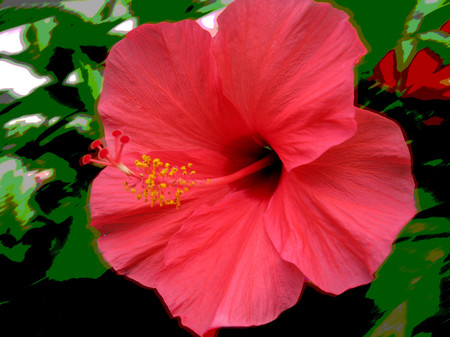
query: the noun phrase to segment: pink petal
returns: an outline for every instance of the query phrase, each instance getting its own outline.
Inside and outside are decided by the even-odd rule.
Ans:
[[[132,213],[130,212],[118,217],[108,217],[107,224],[101,228],[101,235],[98,239],[98,248],[104,260],[118,273],[124,275],[146,287],[156,287],[154,279],[157,272],[164,267],[164,251],[170,238],[181,228],[182,224],[191,214],[194,209],[188,208],[177,210],[173,207],[160,214],[151,209],[146,209],[142,208]]]
[[[212,188],[208,187],[193,188],[183,196],[179,210],[175,206],[153,207],[141,200],[137,200],[136,195],[124,189],[123,182],[128,179],[120,170],[108,167],[102,171],[94,181],[90,200],[92,219],[91,225],[97,228],[101,234],[98,240],[99,249],[105,259],[118,273],[123,274],[147,287],[155,287],[154,276],[163,266],[163,258],[164,250],[170,237],[180,229],[183,222],[191,215],[194,210],[204,203],[212,203],[219,199],[229,192],[229,187]],[[193,163],[193,167],[198,171],[196,178],[214,177],[216,175],[223,175],[235,169],[233,164],[220,154],[205,150],[192,150],[183,152],[169,151],[148,153],[154,158],[158,158],[173,165],[185,165],[189,162]],[[124,163],[131,168],[134,160],[139,159],[138,154],[127,154],[124,159]],[[212,162],[204,162],[206,157]]]
[[[102,93],[99,104],[99,110],[105,129],[108,143],[110,142],[109,133],[114,129],[120,129],[133,138],[130,147],[139,152],[143,149],[162,150],[173,150],[194,148],[198,147],[220,149],[226,144],[249,134],[247,127],[233,107],[221,93],[216,67],[211,51],[212,37],[194,21],[187,20],[176,23],[145,24],[131,31],[126,38],[113,47],[107,59]]]
[[[274,194],[265,217],[267,231],[282,258],[293,263],[304,273],[307,278],[324,291],[331,293],[338,294],[350,288],[370,282],[373,278],[373,274],[391,251],[391,244],[401,229],[412,217],[416,211],[414,205],[414,181],[411,171],[411,159],[401,131],[395,123],[374,113],[357,109],[356,114],[358,130],[354,137],[328,151],[315,161],[290,172],[283,171],[278,188]]]
[[[124,182],[130,179],[125,174],[116,168],[106,167],[101,172],[94,180],[92,185],[90,199],[90,211],[94,224],[98,218],[116,213],[120,214],[128,211],[132,211],[143,206],[143,204],[137,201],[136,196],[125,189]],[[141,158],[140,153],[131,153],[122,156],[122,160],[130,169],[134,169],[134,161]]]
[[[294,305],[298,300],[303,284],[303,275],[293,265],[282,260],[269,239],[262,223],[262,216],[267,205],[268,195],[267,191],[241,189],[228,195],[212,207],[205,205],[199,208],[184,224],[181,230],[172,238],[166,251],[165,262],[167,266],[157,275],[157,289],[173,316],[180,316],[182,324],[201,336],[206,331],[212,328],[231,326],[247,326],[263,324],[275,319],[282,311]]]
[[[228,6],[218,18],[219,30],[214,39],[214,51],[225,94],[244,116],[254,133],[260,136],[260,143],[271,146],[280,157],[288,170],[311,161],[332,146],[338,144],[352,136],[355,131],[353,101],[354,81],[353,68],[365,51],[354,29],[348,21],[348,16],[343,12],[333,8],[328,4],[309,1],[236,0]]]

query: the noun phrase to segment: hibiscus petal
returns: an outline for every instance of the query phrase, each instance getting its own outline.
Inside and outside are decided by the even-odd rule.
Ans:
[[[182,224],[192,213],[199,206],[204,203],[212,203],[219,199],[229,191],[227,186],[217,188],[203,187],[197,189],[193,188],[182,197],[181,204],[178,209],[171,205],[162,208],[158,206],[150,207],[149,203],[137,199],[135,194],[125,190],[123,183],[127,178],[122,172],[117,169],[109,167],[102,171],[94,181],[90,200],[92,219],[91,225],[97,228],[101,235],[98,240],[98,247],[104,258],[118,273],[123,274],[147,287],[155,287],[154,276],[163,266],[163,254],[169,238],[180,229]],[[203,149],[180,152],[174,151],[154,152],[148,153],[154,158],[159,158],[174,165],[185,165],[190,162],[197,171],[199,178],[221,175],[228,170],[233,168],[227,159],[220,154]],[[124,163],[130,167],[135,159],[139,159],[136,154],[127,154],[124,158]],[[209,158],[210,162],[205,163],[204,157]]]
[[[399,74],[397,68],[396,55],[394,50],[390,50],[375,67],[373,73],[372,79],[373,79],[380,83],[381,85],[386,86],[391,89],[397,88],[397,83],[399,78]]]
[[[200,335],[212,328],[228,326],[247,326],[264,324],[274,319],[284,310],[294,305],[298,300],[303,284],[303,276],[296,267],[280,258],[267,235],[262,224],[262,215],[267,204],[267,195],[261,198],[260,192],[254,191],[259,197],[249,195],[246,189],[231,193],[212,207],[202,206],[189,218],[178,233],[172,238],[166,251],[165,261],[167,265],[157,276],[157,289],[173,316],[180,316],[182,324]]]
[[[413,97],[426,100],[437,99],[448,99],[450,96],[450,65],[443,66],[443,59],[437,54],[432,51],[428,48],[426,48],[419,51],[411,62],[411,64],[407,70],[407,85],[409,86],[408,90],[404,93],[403,97]]]
[[[249,132],[243,120],[221,93],[215,63],[211,51],[212,37],[194,21],[187,20],[177,23],[162,23],[155,25],[148,24],[140,26],[129,33],[127,37],[113,47],[107,59],[102,93],[99,104],[99,111],[106,131],[107,141],[111,141],[109,134],[113,129],[120,129],[131,137],[130,148],[137,151],[144,149],[161,150],[177,150],[198,147],[220,149],[226,144]]]
[[[407,69],[406,76],[406,85],[408,88],[407,95],[426,85],[429,79],[432,75],[442,64],[442,59],[428,48],[426,48],[419,51],[414,57],[411,63]]]
[[[354,137],[328,151],[315,161],[290,172],[283,172],[279,185],[270,202],[265,218],[267,230],[275,246],[285,260],[292,262],[304,273],[307,278],[324,291],[331,293],[338,294],[350,288],[370,282],[373,278],[373,274],[391,251],[391,245],[397,234],[416,212],[414,205],[414,181],[411,171],[410,155],[399,127],[393,122],[381,116],[358,108],[356,114],[358,130]]]
[[[365,51],[354,29],[348,21],[348,16],[343,12],[333,8],[328,4],[309,1],[236,0],[228,6],[218,19],[219,30],[214,39],[213,47],[225,94],[244,116],[254,133],[261,136],[261,141],[275,150],[288,170],[311,161],[332,146],[340,143],[353,135],[356,128],[353,105],[354,79],[353,68]]]

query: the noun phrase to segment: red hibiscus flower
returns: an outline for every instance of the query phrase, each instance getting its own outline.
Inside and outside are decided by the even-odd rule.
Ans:
[[[438,99],[445,100],[450,99],[450,65],[443,66],[443,59],[429,48],[423,48],[416,54],[407,68],[401,72],[398,71],[397,62],[397,58],[395,50],[390,50],[375,67],[373,75],[370,79],[377,81],[379,85],[391,92],[399,91],[402,97],[413,97],[425,100]],[[449,21],[441,27],[441,31],[448,33],[450,30],[450,21]]]
[[[415,213],[410,155],[399,126],[377,114],[353,107],[353,67],[365,51],[346,15],[328,4],[310,1],[236,0],[225,9],[218,19],[219,29],[214,38],[193,21],[139,26],[112,49],[107,60],[99,111],[105,128],[106,143],[116,151],[115,157],[97,141],[93,145],[98,151],[96,160],[86,155],[84,162],[98,162],[108,165],[93,182],[91,198],[92,225],[100,231],[99,248],[105,259],[117,272],[158,291],[173,316],[179,316],[183,325],[199,335],[218,327],[259,325],[269,322],[298,301],[305,278],[324,291],[335,294],[371,281],[374,273],[390,252],[392,243],[399,231]]]

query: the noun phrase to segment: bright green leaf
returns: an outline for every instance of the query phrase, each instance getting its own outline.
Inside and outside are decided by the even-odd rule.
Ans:
[[[61,216],[65,213],[70,214],[73,220],[67,240],[55,258],[52,265],[46,274],[48,278],[59,281],[82,277],[95,278],[99,277],[105,272],[107,268],[97,251],[95,243],[98,233],[91,228],[88,224],[88,211],[86,207],[86,200],[87,194],[83,191],[83,196],[75,198],[67,198],[60,201]]]
[[[47,18],[35,22],[31,24],[31,29],[34,33],[34,37],[35,37],[34,41],[31,41],[32,44],[36,44],[39,52],[42,52],[45,48],[49,46],[52,34],[53,29],[57,26],[57,22],[54,16]],[[28,34],[28,38],[30,39],[30,34]]]
[[[30,205],[30,200],[33,194],[42,182],[53,176],[53,169],[37,171],[35,170],[31,171],[27,169],[19,158],[10,156],[0,157],[0,212],[1,216],[0,227],[0,253],[16,263],[22,261],[29,246],[18,242],[26,232],[35,227],[39,224],[31,221],[38,211],[36,204]]]
[[[417,207],[419,212],[424,210],[429,209],[442,203],[438,201],[433,194],[426,189],[424,188],[418,188],[416,192]]]
[[[369,337],[394,336],[402,337],[411,336],[414,329],[420,324],[434,315],[440,314],[441,309],[441,284],[445,278],[450,277],[450,271],[446,266],[446,259],[450,253],[450,237],[448,230],[450,223],[449,219],[443,218],[415,219],[409,223],[402,232],[391,255],[378,272],[375,280],[367,293],[367,297],[372,298],[382,314],[370,331],[365,335]]]
[[[418,38],[424,41],[433,41],[442,44],[447,47],[450,47],[450,35],[438,30],[434,31],[432,31],[424,33],[418,35]]]
[[[411,34],[418,30],[421,23],[425,16],[450,3],[449,0],[418,0],[416,6],[410,16],[410,18],[406,23],[406,28],[407,26],[406,33]]]

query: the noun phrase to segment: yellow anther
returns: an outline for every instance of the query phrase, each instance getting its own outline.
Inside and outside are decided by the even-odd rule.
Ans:
[[[163,205],[164,200],[165,202],[165,198],[163,194],[160,194],[159,199],[159,204],[161,208]]]
[[[145,182],[149,187],[151,187],[155,186],[155,176],[153,175],[149,175],[147,179],[146,178]]]
[[[175,167],[174,167],[170,170],[169,175],[170,176],[172,176],[179,170]]]
[[[187,175],[195,175],[197,171],[187,168],[192,168],[194,164],[190,163],[180,166],[172,166],[170,163],[161,161],[158,157],[153,159],[147,155],[142,155],[140,160],[136,160],[135,163],[138,170],[133,177],[134,181],[130,184],[127,182],[124,183],[125,188],[136,194],[137,199],[143,199],[150,202],[151,207],[158,204],[159,206],[168,205],[176,205],[177,210],[180,205],[182,195],[187,192],[195,183],[192,178],[187,178]]]
[[[153,169],[155,169],[164,164],[160,161],[160,159],[159,158],[155,158],[153,161]]]
[[[209,177],[208,179],[207,177],[206,182],[209,183],[210,181]]]

